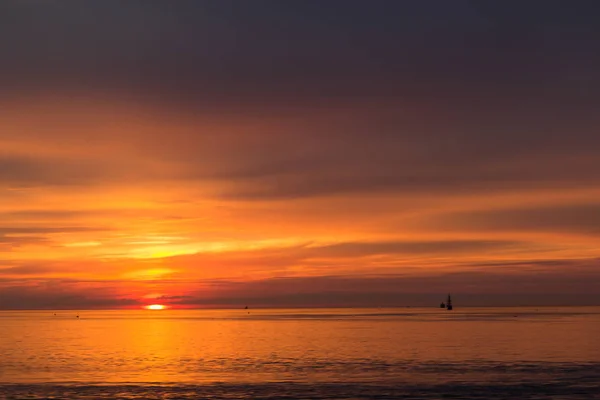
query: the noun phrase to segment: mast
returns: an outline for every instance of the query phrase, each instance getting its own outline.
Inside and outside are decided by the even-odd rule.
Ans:
[[[446,305],[447,310],[452,310],[453,308],[451,300],[451,297],[449,293],[448,295]]]

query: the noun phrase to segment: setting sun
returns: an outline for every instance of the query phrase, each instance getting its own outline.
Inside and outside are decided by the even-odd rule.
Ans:
[[[155,304],[151,305],[145,306],[146,309],[151,310],[163,310],[167,308],[166,306],[158,304]]]

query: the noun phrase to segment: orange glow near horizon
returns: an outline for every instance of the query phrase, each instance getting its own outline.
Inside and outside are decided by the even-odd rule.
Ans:
[[[600,183],[590,181],[597,157],[575,154],[548,161],[546,153],[505,164],[496,155],[464,154],[468,165],[438,162],[429,155],[427,137],[437,138],[438,132],[462,132],[462,126],[449,127],[415,121],[424,134],[412,134],[411,121],[397,122],[398,138],[389,142],[386,135],[372,141],[368,137],[346,133],[351,122],[389,120],[388,109],[345,104],[335,109],[299,109],[288,114],[265,112],[193,114],[155,103],[129,103],[119,98],[93,99],[83,103],[51,97],[34,97],[26,102],[0,101],[0,220],[0,290],[4,297],[0,308],[43,308],[50,302],[58,307],[125,308],[156,310],[208,307],[243,308],[252,298],[271,306],[315,304],[314,293],[346,292],[348,304],[385,293],[500,293],[521,304],[512,294],[518,289],[525,294],[563,293],[562,282],[573,282],[573,293],[592,292],[600,257],[596,216],[600,208]],[[561,165],[571,165],[573,176],[590,180],[556,181],[570,172]],[[538,174],[543,185],[520,180]],[[339,304],[335,295],[321,304]]]

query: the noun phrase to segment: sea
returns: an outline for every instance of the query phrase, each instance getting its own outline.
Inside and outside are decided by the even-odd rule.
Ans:
[[[0,311],[0,399],[600,399],[600,307],[478,308],[456,308],[451,312],[441,308],[405,308],[369,309],[251,309],[222,310]]]

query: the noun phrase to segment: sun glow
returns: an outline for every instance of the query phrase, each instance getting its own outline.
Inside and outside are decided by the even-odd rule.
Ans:
[[[163,310],[167,308],[165,305],[155,304],[154,304],[143,307],[149,310]]]

